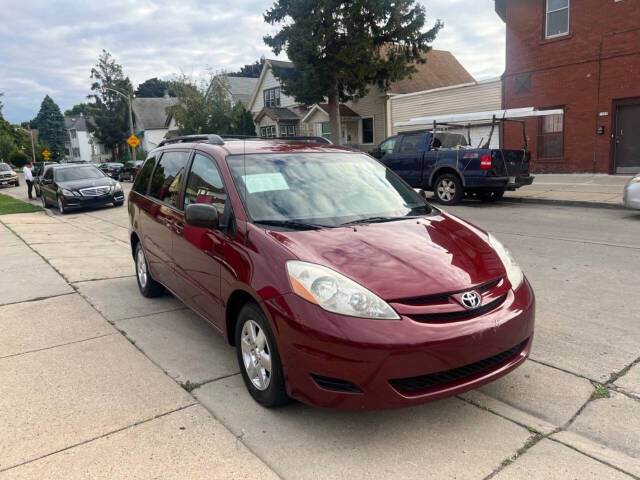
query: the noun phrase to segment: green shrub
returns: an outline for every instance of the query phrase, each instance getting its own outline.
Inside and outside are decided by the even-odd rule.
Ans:
[[[10,153],[9,158],[9,162],[19,168],[23,167],[29,160],[29,156],[27,155],[23,152],[16,150],[15,150]]]

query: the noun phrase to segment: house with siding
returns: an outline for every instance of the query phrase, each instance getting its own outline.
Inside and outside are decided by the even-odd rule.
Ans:
[[[134,130],[141,141],[141,146],[142,150],[147,152],[157,147],[170,131],[177,130],[177,125],[173,117],[167,113],[167,108],[177,105],[179,99],[166,95],[161,98],[134,98],[132,106],[134,121]]]
[[[476,82],[451,53],[446,51],[432,50],[425,55],[426,63],[416,65],[417,70],[411,77],[392,84],[387,93],[372,85],[367,95],[344,103],[340,105],[341,121],[341,132],[343,144],[368,151],[392,133],[391,108],[390,98],[399,95]],[[304,105],[284,93],[279,80],[273,75],[272,67],[295,68],[293,63],[267,59],[248,106],[254,116],[257,132],[262,136],[283,136],[308,135],[330,137],[330,129],[327,103]]]
[[[433,128],[432,124],[417,125],[414,121],[410,126],[402,124],[418,118],[444,115],[493,111],[500,110],[502,102],[502,82],[500,78],[495,78],[477,82],[473,82],[405,94],[391,96],[389,100],[392,131],[394,135],[400,132],[414,130],[418,128],[428,129]],[[486,125],[480,125],[474,126],[472,121],[470,125],[458,130],[450,128],[449,129],[463,134],[471,139],[471,145],[477,146],[489,138],[491,127]],[[497,129],[491,137],[491,148],[500,148],[500,136]]]
[[[65,116],[64,121],[67,134],[65,141],[66,159],[70,161],[104,162],[111,159],[111,153],[91,132],[89,128],[89,123],[93,122],[92,117],[86,117],[81,114],[76,116]]]

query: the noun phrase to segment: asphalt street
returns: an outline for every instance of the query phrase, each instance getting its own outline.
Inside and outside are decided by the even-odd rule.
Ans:
[[[138,293],[128,244],[126,207],[76,212],[62,216],[56,212],[0,216],[4,246],[29,264],[28,268],[16,260],[10,278],[3,269],[0,290],[10,293],[0,301],[0,318],[9,333],[8,345],[0,346],[0,382],[10,395],[0,397],[0,436],[10,440],[0,447],[0,478],[29,478],[64,471],[67,478],[99,477],[100,467],[130,473],[139,465],[166,462],[164,469],[148,470],[166,478],[196,476],[213,465],[235,478],[279,477],[289,479],[368,478],[501,479],[636,478],[640,476],[640,312],[638,301],[640,262],[640,213],[622,210],[511,203],[482,204],[470,201],[446,210],[496,235],[511,249],[535,289],[537,299],[536,332],[531,358],[522,367],[494,383],[455,398],[408,409],[382,412],[338,412],[294,404],[272,412],[257,405],[244,389],[232,348],[207,324],[169,295],[157,300],[143,299]],[[51,302],[70,315],[69,325],[59,331],[42,312],[51,311]],[[30,296],[10,285],[39,285]],[[21,198],[27,196],[25,187],[0,191]],[[28,269],[46,279],[47,290],[41,287]],[[82,393],[82,403],[71,393],[76,385]],[[144,396],[139,383],[153,393],[153,400]],[[186,439],[174,432],[186,425]],[[57,385],[58,397],[50,395],[50,385]],[[107,370],[100,359],[116,362]],[[130,445],[146,445],[138,453]],[[214,435],[225,448],[215,446]]]

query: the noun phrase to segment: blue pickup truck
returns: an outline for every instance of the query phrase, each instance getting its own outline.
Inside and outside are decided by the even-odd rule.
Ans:
[[[428,131],[402,133],[388,138],[370,153],[395,172],[413,187],[434,191],[435,196],[440,203],[450,205],[458,203],[465,194],[476,195],[481,201],[495,201],[501,198],[506,190],[514,190],[522,186],[532,184],[534,177],[529,174],[530,162],[530,153],[526,147],[520,150],[492,149],[486,144],[480,149],[469,148],[467,137],[461,134],[443,131],[433,133]]]

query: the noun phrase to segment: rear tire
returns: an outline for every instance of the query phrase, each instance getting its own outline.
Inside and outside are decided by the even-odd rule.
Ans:
[[[138,242],[136,248],[135,260],[136,266],[136,277],[140,292],[144,297],[151,298],[161,296],[164,292],[164,286],[153,279],[151,275],[141,243]]]
[[[454,205],[460,202],[464,195],[464,190],[460,179],[457,174],[446,173],[437,178],[434,185],[434,191],[436,199],[442,204],[447,205]]]
[[[501,199],[504,195],[505,191],[503,190],[495,190],[493,191],[481,191],[477,192],[477,196],[480,201],[485,202],[495,202]]]
[[[290,402],[286,390],[283,370],[275,338],[270,328],[269,323],[261,309],[255,303],[248,303],[241,308],[236,322],[235,335],[235,345],[239,365],[246,388],[257,403],[268,408],[275,408],[285,405]]]

